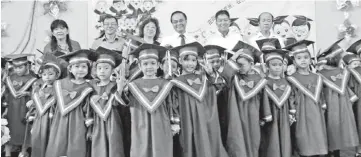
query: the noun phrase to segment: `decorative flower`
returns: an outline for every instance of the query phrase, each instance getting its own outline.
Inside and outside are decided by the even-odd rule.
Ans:
[[[54,17],[54,18],[58,18],[59,13],[64,12],[67,10],[67,7],[66,3],[61,0],[49,0],[49,2],[48,2],[43,5],[44,9],[44,15],[47,14],[48,14]]]
[[[8,24],[7,23],[2,21],[1,24],[1,37],[7,37],[8,36],[6,30],[8,26]]]
[[[339,39],[344,38],[352,38],[356,37],[356,32],[355,34],[357,27],[355,24],[351,24],[350,20],[349,19],[345,19],[347,20],[344,20],[343,24],[339,25],[338,29],[339,31],[338,37]]]
[[[9,141],[10,139],[10,132],[8,127],[5,126],[8,124],[8,123],[6,119],[1,119],[1,145],[3,145]]]

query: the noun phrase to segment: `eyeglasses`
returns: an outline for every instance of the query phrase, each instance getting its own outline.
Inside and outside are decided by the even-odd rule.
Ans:
[[[102,25],[107,26],[117,26],[119,24],[115,23],[105,23]]]

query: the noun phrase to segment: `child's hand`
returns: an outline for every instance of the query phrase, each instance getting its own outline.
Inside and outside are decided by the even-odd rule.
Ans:
[[[295,121],[296,123],[296,119],[294,115],[290,114],[289,113],[289,117],[290,125],[292,125]]]
[[[209,62],[204,62],[207,64],[203,65],[205,64],[200,64],[204,69],[207,74],[212,75],[214,74],[213,68],[212,68],[211,64],[207,63]]]
[[[1,117],[6,119],[7,118],[8,108],[6,108]]]
[[[226,50],[226,52],[233,54],[233,57],[232,55],[231,60],[236,61],[238,57],[239,57],[242,52],[243,54],[243,50],[241,49],[241,50],[236,51],[238,52],[229,51],[231,50]]]
[[[27,118],[27,122],[32,122],[35,118],[35,116],[30,116]]]
[[[291,75],[296,72],[296,67],[293,65],[291,65],[287,67],[287,75]]]
[[[33,100],[31,100],[27,102],[26,105],[27,108],[30,108],[33,104],[34,103]]]
[[[85,122],[86,127],[88,127],[92,125],[94,121],[94,119],[86,119]]]
[[[124,88],[127,83],[127,81],[124,76],[122,76],[118,73],[120,72],[115,71],[115,73],[117,77],[116,76],[117,89],[120,94],[122,92]]]
[[[180,129],[180,125],[178,124],[172,124],[171,127],[172,134],[174,137],[174,135],[179,133]]]
[[[260,126],[263,126],[267,123],[263,120],[260,121]]]
[[[19,98],[26,96],[30,96],[30,92],[20,92],[22,93],[18,93]]]

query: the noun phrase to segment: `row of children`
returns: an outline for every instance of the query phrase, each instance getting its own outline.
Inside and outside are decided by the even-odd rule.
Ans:
[[[361,69],[359,53],[361,45],[360,41],[356,42],[349,51],[355,53],[343,56],[343,51],[336,43],[316,57],[318,73],[310,71],[312,57],[307,47],[314,42],[303,40],[292,44],[282,49],[277,39],[266,39],[258,41],[261,51],[240,41],[231,52],[215,45],[203,46],[196,42],[173,48],[168,51],[164,47],[144,43],[131,53],[138,59],[138,64],[130,70],[130,76],[126,79],[124,74],[114,69],[125,60],[120,53],[100,47],[95,52],[90,50],[81,50],[57,57],[47,54],[43,55],[43,62],[39,72],[41,79],[37,80],[29,74],[27,55],[13,55],[4,57],[13,65],[14,72],[5,77],[6,90],[2,100],[7,102],[9,126],[12,138],[8,144],[7,151],[14,145],[21,145],[24,141],[25,121],[33,121],[31,135],[32,156],[57,157],[61,156],[76,157],[88,156],[117,157],[127,156],[129,150],[131,157],[173,156],[173,151],[180,152],[174,156],[191,157],[238,157],[242,156],[253,157],[263,156],[268,157],[290,157],[294,149],[300,156],[329,155],[339,156],[339,149],[359,146],[361,131],[361,116],[360,100],[355,105],[355,113],[351,106],[361,95]],[[296,66],[297,71],[284,78],[285,64],[292,64]],[[122,113],[122,106],[129,106],[131,126],[127,125],[126,114]],[[91,62],[95,62],[96,78],[90,80]],[[346,69],[338,67],[343,59],[351,67]],[[256,62],[265,62],[265,68],[254,66]],[[172,137],[179,133],[179,144]],[[114,70],[117,80],[112,81],[111,76]],[[157,74],[159,67],[164,71],[162,75]],[[221,58],[227,59],[221,67]],[[63,76],[68,72],[68,77]]]

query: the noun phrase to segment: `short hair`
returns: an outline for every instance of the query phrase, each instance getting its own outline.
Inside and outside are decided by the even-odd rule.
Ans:
[[[172,24],[172,19],[173,15],[178,14],[178,13],[183,15],[185,18],[185,20],[187,20],[187,16],[184,12],[180,11],[174,11],[171,15],[170,20]]]
[[[274,20],[274,16],[269,12],[263,12],[259,15],[258,20],[259,21],[260,21],[260,17],[264,14],[268,14],[271,15],[272,19],[272,23]]]
[[[159,37],[160,33],[160,29],[159,22],[156,18],[149,18],[147,19],[141,23],[140,27],[139,28],[139,35],[140,37],[144,37],[144,28],[147,24],[151,23],[151,22],[155,24],[156,28],[156,32],[154,37],[153,40],[156,41]]]
[[[92,79],[91,72],[92,74],[92,68],[90,63],[88,63],[90,62],[86,63],[88,67],[88,74],[83,78],[86,79]],[[74,76],[70,71],[70,70],[68,70],[68,77],[72,79],[75,78]],[[74,65],[69,65],[68,68],[69,69],[71,68],[71,66],[75,65],[73,64]]]
[[[45,66],[41,66],[39,69],[38,74],[42,74],[45,70],[53,69],[56,74],[59,75],[60,73],[60,71],[53,66],[49,65],[43,65]]]
[[[215,15],[216,20],[217,19],[219,15],[224,15],[228,16],[229,19],[230,17],[230,15],[228,11],[226,10],[219,10]]]
[[[109,14],[106,14],[103,19],[102,21],[104,24],[105,19],[115,19],[115,20],[118,25],[118,19],[116,17]]]

